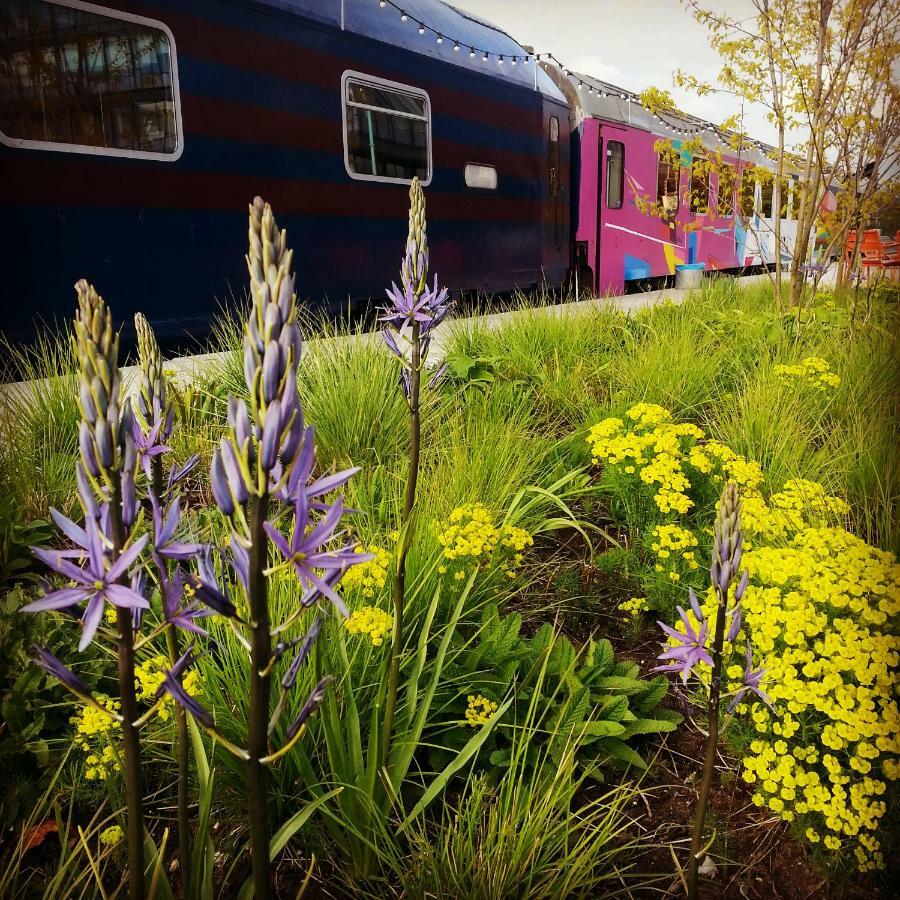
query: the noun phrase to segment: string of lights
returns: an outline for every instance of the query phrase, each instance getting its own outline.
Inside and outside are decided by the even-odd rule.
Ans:
[[[423,19],[409,14],[403,6],[393,0],[375,0],[380,8],[398,14],[400,22],[405,24],[411,22],[421,37],[433,38],[437,45],[450,44],[454,53],[467,53],[470,58],[480,57],[485,64],[493,58],[500,67],[508,62],[512,68],[520,65],[539,64],[542,60],[552,63],[574,82],[576,89],[601,98],[622,101],[628,105],[635,104],[651,116],[661,129],[675,135],[688,136],[708,134],[724,146],[731,147],[733,138],[739,137],[741,146],[753,147],[764,153],[771,152],[774,148],[748,137],[724,130],[712,123],[682,112],[656,109],[642,101],[640,95],[625,90],[590,76],[578,75],[565,65],[551,52],[515,54],[479,47],[445,34]]]

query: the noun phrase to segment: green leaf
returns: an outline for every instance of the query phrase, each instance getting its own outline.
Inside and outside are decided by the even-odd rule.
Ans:
[[[491,717],[487,723],[479,729],[456,756],[454,760],[433,780],[412,810],[405,818],[397,831],[402,834],[412,822],[444,789],[454,775],[459,771],[475,756],[489,736],[495,725],[504,714],[513,701],[513,697],[509,697]]]
[[[628,700],[626,696],[621,695],[613,697],[609,697],[603,704],[595,718],[609,721],[620,722],[625,716],[628,711]]]
[[[668,732],[672,731],[677,727],[677,723],[660,719],[647,719],[641,718],[629,723],[623,728],[622,738],[626,739],[639,734],[650,734]]]
[[[606,676],[596,679],[591,685],[595,690],[600,691],[617,693],[629,695],[639,692],[645,689],[646,683],[642,680],[627,676]]]
[[[587,723],[584,727],[584,734],[596,738],[615,737],[625,733],[625,727],[616,721],[608,720],[600,720]]]
[[[623,764],[627,767],[633,766],[645,771],[647,766],[643,759],[637,752],[621,739],[614,737],[609,737],[602,740],[600,745],[607,754],[609,758]]]

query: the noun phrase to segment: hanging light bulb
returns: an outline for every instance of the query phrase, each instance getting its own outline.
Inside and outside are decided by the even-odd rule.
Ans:
[[[453,49],[456,53],[460,50],[460,46],[457,40],[456,42],[455,40]]]
[[[513,56],[511,61],[513,66],[517,65],[517,57],[515,56]]]
[[[482,58],[484,62],[488,61],[489,56],[487,52],[488,51],[485,51]]]
[[[408,17],[405,11],[401,11],[400,18],[402,22],[406,22],[408,19]]]
[[[425,28],[424,24],[420,21],[418,29],[418,33],[421,35],[425,33]]]
[[[523,64],[526,65],[529,63],[529,57],[527,54],[523,59]]]
[[[443,38],[441,34],[437,34],[436,39],[436,43],[438,44],[442,44],[443,42]]]
[[[502,65],[504,62],[504,58],[502,54],[499,56],[498,62]]]
[[[584,82],[583,81],[579,81],[577,88],[579,90],[583,90],[584,86]]]
[[[379,0],[379,7],[383,9],[384,8],[386,7],[386,0]]]
[[[472,47],[470,47],[469,50],[469,55],[470,57],[474,57],[475,55],[475,49]]]

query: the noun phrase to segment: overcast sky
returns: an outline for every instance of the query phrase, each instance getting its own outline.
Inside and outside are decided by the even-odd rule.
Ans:
[[[681,109],[717,123],[738,112],[734,98],[723,93],[699,97],[672,86],[672,73],[678,67],[714,84],[720,65],[719,57],[709,46],[705,27],[696,22],[679,0],[506,0],[449,0],[452,4],[489,20],[505,30],[520,43],[533,46],[536,52],[551,51],[571,69],[589,74],[637,92],[649,86],[668,89]],[[766,118],[766,109],[745,107],[746,132],[755,138],[771,143],[776,141],[775,131]],[[708,0],[710,6],[732,15],[744,17],[753,13],[750,0]]]

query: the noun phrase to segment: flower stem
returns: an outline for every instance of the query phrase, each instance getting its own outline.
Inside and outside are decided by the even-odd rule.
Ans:
[[[269,849],[269,827],[267,807],[267,770],[262,760],[268,756],[268,727],[271,674],[265,674],[271,657],[271,642],[267,593],[267,582],[264,572],[267,560],[267,539],[263,526],[268,512],[268,495],[251,498],[250,515],[250,532],[251,544],[249,558],[248,600],[252,633],[251,644],[251,671],[247,779],[247,793],[251,851],[251,861],[255,900],[268,900],[272,895]]]
[[[421,353],[420,324],[414,320],[411,333],[412,354],[410,378],[410,396],[409,400],[411,441],[408,474],[400,530],[401,536],[394,589],[394,624],[389,675],[382,735],[382,760],[386,762],[390,748],[399,682],[399,673],[403,634],[403,620],[405,601],[406,563],[410,542],[407,526],[415,504],[420,457],[420,412],[419,408]]]
[[[180,875],[183,893],[187,893],[187,886],[190,878],[191,856],[189,805],[189,742],[186,712],[179,703],[174,703],[177,731],[177,757],[178,763],[177,786],[177,810]],[[161,456],[156,456],[151,463],[151,489],[157,501],[161,502],[163,483],[163,469]],[[170,664],[174,665],[179,658],[178,637],[175,627],[170,625],[166,629],[166,641]]]
[[[143,790],[139,733],[135,723],[138,717],[135,681],[135,664],[133,618],[130,608],[118,607],[117,612],[118,642],[118,677],[122,719],[122,734],[124,757],[124,775],[127,817],[126,822],[129,890],[129,900],[143,900],[145,894],[144,883],[144,852]],[[124,542],[124,530],[121,513],[121,491],[115,489],[110,506],[110,519],[114,558],[118,558]]]
[[[689,900],[697,900],[699,887],[698,882],[699,856],[701,852],[703,833],[714,771],[719,732],[719,713],[726,613],[727,593],[717,588],[718,608],[712,653],[713,663],[708,708],[708,734],[706,743],[703,770],[694,819],[687,879]]]
[[[177,787],[177,812],[179,847],[179,861],[182,890],[185,894],[191,871],[191,850],[189,808],[189,740],[186,713],[183,707],[178,703],[173,703],[177,728],[177,750],[178,764]],[[180,656],[176,631],[172,625],[166,629],[166,638],[169,657],[173,666]]]

